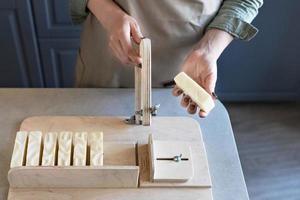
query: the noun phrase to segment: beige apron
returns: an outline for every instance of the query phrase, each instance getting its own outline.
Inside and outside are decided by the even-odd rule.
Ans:
[[[144,36],[150,38],[152,42],[152,81],[153,87],[162,87],[162,82],[173,79],[175,75],[179,72],[184,59],[196,43],[200,40],[207,25],[217,13],[223,0],[115,0],[116,3],[130,15],[136,19]],[[123,66],[112,54],[108,46],[107,34],[94,15],[90,14],[85,21],[81,38],[81,45],[77,59],[76,72],[76,87],[134,87],[134,72],[133,67],[127,66]]]

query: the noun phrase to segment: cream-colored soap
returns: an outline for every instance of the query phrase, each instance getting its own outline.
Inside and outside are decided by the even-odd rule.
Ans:
[[[26,161],[26,166],[38,166],[40,165],[42,148],[42,132],[38,131],[30,131],[28,137],[28,143]]]
[[[25,164],[25,155],[27,144],[27,137],[28,133],[25,131],[18,131],[16,135],[14,147],[12,156],[10,166],[12,168],[22,166]]]
[[[74,135],[73,142],[74,148],[73,161],[73,165],[76,166],[86,166],[87,148],[87,136],[88,136],[87,132],[76,132]]]
[[[174,80],[177,86],[182,89],[185,94],[187,95],[198,105],[200,109],[206,112],[210,112],[214,107],[215,105],[214,101],[210,95],[197,83],[185,73],[184,72],[180,72],[174,79]]]
[[[48,132],[44,135],[43,142],[43,151],[42,162],[42,166],[54,166],[55,164],[56,155],[57,151],[57,141],[58,133],[54,132]]]
[[[60,132],[58,142],[58,166],[69,166],[71,165],[71,161],[72,143],[72,132],[68,132],[64,131],[65,132]]]
[[[102,166],[103,164],[103,133],[101,132],[94,132],[90,133],[88,137],[89,137],[88,140],[90,148],[90,165],[93,166]]]

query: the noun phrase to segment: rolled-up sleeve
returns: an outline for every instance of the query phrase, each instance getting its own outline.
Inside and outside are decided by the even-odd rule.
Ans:
[[[72,22],[75,24],[79,24],[83,22],[86,18],[89,12],[87,8],[87,1],[89,0],[69,0],[70,6],[70,16],[71,14]]]
[[[215,17],[208,26],[207,29],[211,29],[214,28],[223,30],[229,33],[236,38],[248,41],[254,37],[258,33],[258,29],[251,24],[251,23],[258,13],[258,9],[263,5],[263,0],[224,0],[222,5],[219,11]]]

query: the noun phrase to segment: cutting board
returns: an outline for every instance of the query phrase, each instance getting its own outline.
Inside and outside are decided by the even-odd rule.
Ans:
[[[114,189],[84,188],[80,189],[66,188],[42,188],[38,189],[26,188],[9,188],[8,200],[56,199],[63,200],[67,200],[72,199],[77,200],[81,199],[92,200],[117,199],[124,200],[129,199],[133,200],[168,199],[184,199],[186,200],[191,199],[212,200],[212,195],[211,180],[208,166],[207,157],[200,127],[198,122],[191,118],[185,117],[153,117],[151,126],[128,125],[124,123],[125,117],[69,116],[38,116],[25,119],[20,126],[20,130],[26,131],[37,130],[44,132],[57,132],[66,130],[71,131],[85,131],[89,132],[96,131],[103,131],[104,135],[104,141],[109,142],[137,142],[137,158],[140,169],[139,188],[120,188]],[[192,179],[185,183],[151,183],[149,176],[148,141],[149,133],[158,140],[175,141],[185,141],[191,144],[193,157],[195,162],[195,170],[196,178]]]

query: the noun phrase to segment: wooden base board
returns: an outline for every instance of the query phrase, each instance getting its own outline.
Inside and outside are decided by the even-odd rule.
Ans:
[[[48,166],[50,167],[43,166],[33,167],[23,166],[10,169],[8,176],[10,187],[17,188],[84,188],[135,188],[138,186],[139,168],[136,164],[136,142],[105,142],[104,145],[105,156],[104,162],[104,166],[83,166],[79,167],[73,166]]]
[[[208,166],[203,164],[206,160],[206,157],[201,150],[198,143],[194,142],[195,143],[191,143],[192,157],[193,158],[197,158],[199,159],[194,159],[193,163],[194,167],[194,175],[191,179],[186,182],[151,182],[150,179],[150,171],[149,166],[150,168],[149,162],[148,145],[145,145],[139,146],[139,154],[143,155],[144,156],[139,156],[140,170],[141,168],[140,175],[140,187],[156,187],[154,188],[161,187],[174,187],[178,188],[182,187],[209,188],[211,187],[211,180],[209,175],[205,174],[208,170]]]
[[[147,151],[148,137],[151,132],[156,140],[177,140],[190,142],[196,147],[192,149],[193,158],[200,159],[200,171],[198,172],[201,176],[203,188],[181,188],[184,187],[191,187],[187,185],[182,185],[175,189],[176,185],[172,185],[165,186],[161,185],[156,188],[118,189],[100,189],[94,190],[86,189],[79,193],[74,189],[68,189],[62,190],[49,188],[45,190],[19,189],[11,188],[9,194],[9,200],[42,199],[60,199],[64,200],[74,196],[72,199],[99,199],[106,199],[109,197],[115,199],[184,199],[197,199],[212,200],[211,188],[211,184],[206,154],[200,128],[198,122],[190,118],[184,117],[153,117],[151,126],[126,125],[123,121],[126,117],[99,117],[53,116],[41,116],[39,117],[33,117],[25,119],[21,125],[20,130],[40,130],[44,132],[65,130],[74,131],[103,131],[105,141],[117,141],[121,142],[130,141],[137,141],[138,145],[138,158],[140,167],[146,164],[145,155],[148,155]],[[147,174],[150,171],[145,168],[141,167],[140,171],[141,177],[141,187],[145,186],[149,179]],[[147,185],[150,187],[156,187],[152,185]]]
[[[212,200],[212,193],[211,188],[205,188],[194,190],[196,189],[186,188],[177,189],[175,188],[158,188],[136,189],[84,189],[37,189],[33,191],[26,189],[14,189],[10,188],[9,191],[8,200],[73,200],[111,200],[109,199],[118,200],[182,200]]]
[[[135,188],[138,186],[139,168],[138,166],[103,166],[95,167],[97,166],[77,167],[72,166],[68,167],[50,167],[40,166],[38,167],[17,167],[10,170],[8,176],[10,187],[17,188]]]
[[[167,141],[153,140],[152,134],[151,136],[150,134],[148,147],[149,157],[148,159],[150,163],[150,176],[151,182],[181,182],[185,182],[191,179],[194,175],[194,169],[193,160],[191,156],[191,146],[190,142],[172,141]]]

